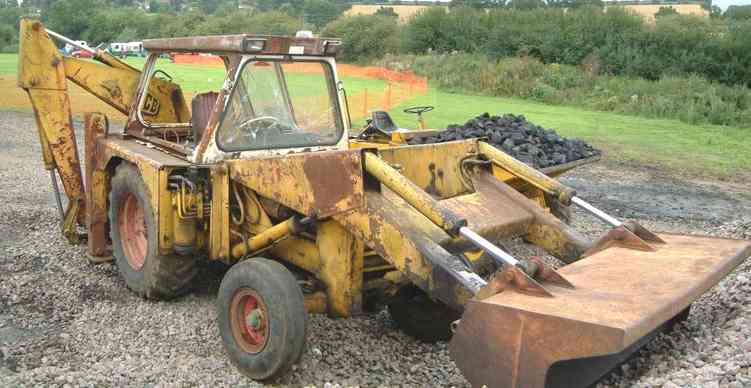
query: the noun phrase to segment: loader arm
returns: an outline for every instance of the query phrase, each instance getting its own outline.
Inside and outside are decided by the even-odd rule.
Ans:
[[[35,114],[45,169],[50,171],[63,222],[63,233],[72,242],[79,242],[83,237],[76,232],[76,225],[84,225],[86,212],[85,192],[71,111],[71,103],[67,85],[68,79],[126,116],[135,108],[138,87],[142,72],[101,50],[95,50],[94,58],[96,62],[63,56],[51,38],[67,39],[59,35],[45,30],[41,22],[29,19],[22,19],[20,25],[18,86],[27,92]],[[150,84],[148,94],[156,100],[163,109],[159,109],[148,119],[153,122],[177,122],[189,115],[179,87],[168,81],[155,78]],[[57,188],[55,170],[60,177],[68,202],[67,209],[63,211]]]

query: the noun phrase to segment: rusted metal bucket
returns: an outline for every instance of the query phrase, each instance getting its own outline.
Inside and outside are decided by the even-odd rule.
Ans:
[[[596,253],[559,270],[576,288],[569,289],[546,285],[554,297],[534,297],[509,290],[483,300],[469,301],[450,345],[451,356],[473,386],[534,388],[551,387],[583,387],[592,384],[624,360],[689,307],[691,303],[716,284],[751,254],[751,243],[746,241],[677,235],[660,234],[667,244],[655,245],[656,251],[650,252],[614,247]]]

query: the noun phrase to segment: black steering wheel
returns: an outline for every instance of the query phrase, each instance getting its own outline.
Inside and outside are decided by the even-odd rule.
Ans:
[[[407,113],[416,114],[420,114],[434,110],[434,106],[414,106],[416,107],[411,107],[403,110],[403,112]]]

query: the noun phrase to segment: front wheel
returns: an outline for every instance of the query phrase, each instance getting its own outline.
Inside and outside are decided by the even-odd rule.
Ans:
[[[234,265],[223,278],[219,289],[217,303],[219,328],[225,349],[232,363],[245,375],[256,380],[269,380],[284,374],[300,358],[305,344],[307,316],[302,292],[294,276],[283,266],[277,262],[261,258],[253,258]]]

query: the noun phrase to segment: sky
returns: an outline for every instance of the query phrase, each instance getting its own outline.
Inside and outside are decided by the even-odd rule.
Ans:
[[[718,6],[724,10],[730,5],[751,5],[751,0],[713,0],[712,4]]]

